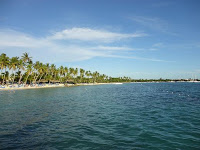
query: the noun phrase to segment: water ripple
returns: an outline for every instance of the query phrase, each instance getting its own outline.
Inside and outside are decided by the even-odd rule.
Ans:
[[[134,84],[112,85],[88,86],[86,91],[85,86],[80,87],[47,89],[16,91],[0,91],[0,149],[79,149],[142,149],[200,149],[200,92],[200,84],[184,83],[142,83],[144,84],[132,83]]]

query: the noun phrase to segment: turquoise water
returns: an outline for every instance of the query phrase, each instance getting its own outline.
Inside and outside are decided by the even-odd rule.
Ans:
[[[191,150],[196,149],[200,149],[200,83],[131,83],[130,84],[116,85],[80,86],[81,87],[60,88],[38,89],[11,91],[0,91],[0,149],[84,149],[95,149],[99,150],[106,149],[127,149],[186,149]]]

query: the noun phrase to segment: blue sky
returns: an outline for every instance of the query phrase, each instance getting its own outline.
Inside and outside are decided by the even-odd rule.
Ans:
[[[107,74],[110,76],[129,76],[133,78],[200,78],[200,20],[200,1],[196,0],[100,0],[39,0],[0,0],[0,53],[5,53],[11,56],[20,56],[23,52],[27,52],[36,60],[47,62],[54,63],[58,66],[63,65],[70,67],[76,67]]]

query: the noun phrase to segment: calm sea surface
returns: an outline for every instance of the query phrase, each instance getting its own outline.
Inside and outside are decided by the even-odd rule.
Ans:
[[[73,149],[95,149],[99,150],[110,149],[116,150],[143,149],[185,149],[187,150],[200,149],[200,83],[128,83],[130,84],[116,85],[82,86],[78,87],[22,90],[14,91],[0,91],[0,149]]]

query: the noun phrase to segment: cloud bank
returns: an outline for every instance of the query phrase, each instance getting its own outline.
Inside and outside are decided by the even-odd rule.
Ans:
[[[109,43],[115,43],[121,40],[129,38],[134,38],[143,37],[147,35],[143,33],[134,33],[130,34],[118,33],[102,30],[96,30],[88,28],[72,28],[56,32],[48,36],[40,37],[34,37],[29,34],[9,29],[0,29],[0,53],[6,53],[12,56],[20,56],[23,52],[27,52],[36,59],[45,62],[67,62],[80,61],[90,59],[96,57],[111,57],[129,59],[136,59],[152,61],[158,61],[157,59],[136,57],[137,56],[122,56],[123,52],[139,50],[134,48],[126,46],[113,46]],[[77,41],[78,39],[79,43],[73,44],[73,40]],[[86,40],[90,42],[90,44],[85,44]]]
[[[73,40],[90,41],[108,42],[111,42],[123,39],[130,38],[143,37],[147,35],[143,33],[136,33],[128,34],[116,33],[108,31],[102,30],[96,30],[88,28],[73,28],[71,29],[66,29],[59,32],[54,33],[54,35],[50,36],[49,39],[56,40]]]

